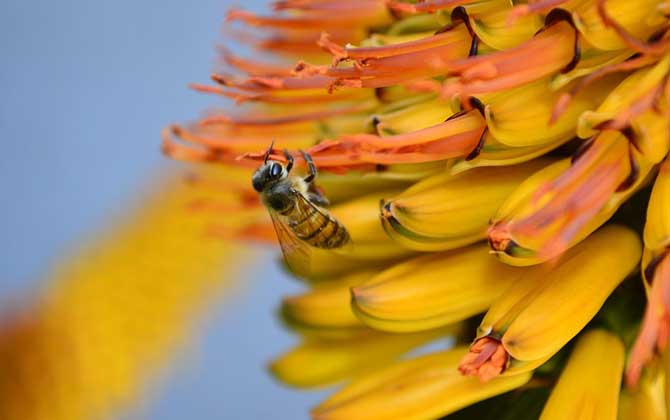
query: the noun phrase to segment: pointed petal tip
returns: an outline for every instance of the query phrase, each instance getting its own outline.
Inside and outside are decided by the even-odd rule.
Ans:
[[[360,309],[360,308],[372,303],[375,301],[374,296],[370,287],[359,286],[355,286],[350,288],[351,299],[351,303],[354,308],[354,312],[356,313],[356,309]]]

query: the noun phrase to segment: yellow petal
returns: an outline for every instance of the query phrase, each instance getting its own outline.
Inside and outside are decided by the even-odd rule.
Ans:
[[[507,18],[508,17],[510,2],[507,2],[495,12],[480,16],[473,20],[473,29],[483,43],[497,50],[502,50],[515,47],[528,40],[541,28],[542,22],[541,18],[537,15],[528,15],[520,18],[510,24]]]
[[[581,244],[566,253],[555,263],[549,263],[529,269],[520,280],[515,283],[496,300],[483,319],[478,331],[478,336],[502,337],[502,344],[512,358],[522,361],[538,360],[552,355],[580,331],[597,312],[611,292],[635,267],[639,260],[641,251],[639,240],[634,232],[621,226],[608,226],[593,234]]]
[[[670,159],[662,165],[660,169],[653,187],[647,210],[647,216],[644,231],[644,239],[645,247],[653,251],[654,254],[660,253],[665,248],[670,245]]]
[[[552,143],[542,144],[538,146],[516,147],[511,147],[498,142],[489,131],[486,136],[484,145],[480,154],[472,160],[461,159],[457,159],[453,161],[450,167],[450,174],[455,175],[461,172],[479,167],[510,166],[526,162],[545,154],[564,143],[563,139]]]
[[[656,365],[654,369],[647,369],[634,389],[630,387],[624,387],[621,391],[619,401],[618,420],[636,420],[640,419],[651,420],[666,420],[666,410],[664,398],[665,384],[665,376],[662,368]]]
[[[335,279],[331,279],[315,284],[313,289],[300,295],[285,297],[282,302],[282,312],[292,325],[298,324],[302,329],[306,328],[318,332],[325,330],[359,327],[363,327],[352,311],[350,303],[351,298],[350,287],[358,285],[374,277],[377,271],[361,271]]]
[[[632,128],[635,135],[635,142],[643,157],[650,162],[655,163],[659,163],[667,156],[670,146],[670,132],[668,129],[669,121],[667,107],[660,107],[660,112],[653,110],[648,111],[635,118],[631,122]]]
[[[585,112],[580,116],[577,131],[579,137],[587,138],[597,133],[594,127],[603,122],[613,118],[621,111],[628,108],[642,94],[646,93],[659,84],[667,75],[670,70],[670,56],[666,56],[653,66],[635,71],[610,92],[608,96],[597,109],[596,111],[589,111]]]
[[[440,253],[416,258],[396,265],[386,270],[365,283],[352,289],[352,307],[362,321],[373,328],[389,331],[402,332],[424,330],[463,320],[487,309],[490,305],[509,284],[521,276],[523,270],[507,266],[488,256],[488,247],[484,245],[477,245],[447,253]]]
[[[567,159],[545,167],[523,182],[507,199],[492,219],[492,226],[489,231],[489,239],[496,254],[501,260],[509,264],[523,266],[537,264],[558,256],[563,251],[578,243],[610,218],[622,203],[645,183],[654,165],[630,147],[627,139],[616,131],[604,131],[594,141],[591,147],[574,163]],[[637,175],[631,184],[621,188],[633,172]],[[630,152],[637,165],[637,171],[633,171],[630,164]]]
[[[442,100],[437,99],[434,95],[423,96],[416,98],[410,98],[403,101],[395,101],[386,107],[382,107],[373,117],[376,124],[375,129],[381,135],[390,135],[410,132],[436,125],[443,122],[454,113],[451,108],[450,104]],[[408,101],[410,105],[405,105]]]
[[[566,86],[571,82],[581,77],[586,76],[596,70],[609,65],[622,62],[629,58],[631,54],[629,50],[623,50],[605,51],[592,47],[586,40],[580,39],[582,51],[581,58],[577,66],[572,70],[566,73],[559,73],[551,76],[550,86],[552,90],[557,90]]]
[[[632,35],[639,39],[647,39],[664,23],[649,24],[658,20],[660,12],[657,8],[658,0],[641,0],[632,2],[627,0],[609,0],[604,3],[608,15]],[[580,33],[589,43],[602,50],[617,50],[626,49],[626,45],[612,28],[606,27],[598,12],[596,1],[586,1],[576,8],[572,14],[574,22]]]
[[[555,103],[565,90],[551,91],[548,79],[544,79],[488,97],[483,100],[486,105],[487,126],[497,141],[511,147],[524,147],[545,145],[550,143],[565,142],[574,137],[576,132],[576,120],[585,111],[597,107],[611,89],[622,79],[618,76],[603,79],[587,87],[576,95],[560,118],[553,125],[549,123]]]
[[[451,330],[442,329],[425,332],[410,334],[389,334],[369,330],[352,338],[338,339],[319,339],[307,338],[301,344],[287,352],[271,363],[270,370],[281,381],[294,387],[318,387],[330,385],[354,377],[358,377],[388,365],[404,353],[427,342],[449,335]]]
[[[557,352],[562,346],[579,332],[597,312],[611,292],[624,278],[632,272],[639,261],[641,252],[639,240],[632,230],[618,226],[609,226],[595,233],[580,246],[569,252],[560,259],[556,267],[546,274],[539,266],[534,275],[543,276],[542,287],[523,310],[517,315],[503,336],[502,343],[513,358],[520,360],[536,360]]]
[[[371,419],[378,420],[393,419],[414,420],[439,418],[471,404],[522,386],[530,379],[530,374],[526,374],[497,378],[483,385],[477,378],[461,376],[457,369],[458,363],[467,349],[460,347],[452,350],[436,353],[397,363],[353,382],[336,393],[312,411],[312,418],[322,420],[348,420]]]
[[[483,238],[490,219],[497,209],[517,185],[538,169],[547,164],[547,160],[537,160],[518,165],[501,168],[482,168],[455,175],[447,173],[432,176],[416,184],[397,196],[385,202],[382,207],[382,222],[390,237],[405,247],[416,250],[440,250],[451,249],[475,242]]]
[[[620,385],[624,361],[624,348],[620,339],[616,336],[603,330],[592,330],[580,337],[573,351],[568,362],[550,396],[539,419],[542,420],[583,419],[616,420]]]

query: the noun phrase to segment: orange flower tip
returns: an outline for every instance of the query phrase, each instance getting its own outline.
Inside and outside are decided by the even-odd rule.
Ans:
[[[294,8],[296,2],[290,1],[276,1],[271,3],[272,10],[276,11],[280,11],[288,9]]]
[[[292,75],[298,77],[303,77],[326,74],[327,67],[323,66],[313,65],[300,60],[296,65],[292,71]]]
[[[500,375],[506,368],[510,357],[500,341],[491,337],[484,337],[475,341],[468,352],[461,361],[458,369],[464,376],[478,376],[482,382],[486,382]]]
[[[331,93],[335,90],[340,87],[363,88],[363,81],[359,79],[336,79],[328,86],[328,92]]]
[[[564,93],[559,96],[552,110],[551,116],[549,121],[549,125],[554,125],[560,117],[566,110],[570,103],[572,99],[572,95],[568,93]]]
[[[417,13],[417,10],[414,4],[398,1],[391,0],[387,1],[387,5],[392,11],[411,14]]]
[[[210,77],[213,82],[226,86],[228,85],[227,81],[227,77],[223,75],[217,74],[212,74]]]
[[[461,97],[464,89],[464,84],[457,82],[448,82],[443,84],[440,91],[439,95],[439,99],[444,100],[450,100],[456,97]]]
[[[201,84],[195,83],[189,83],[188,87],[193,90],[204,93],[218,93],[221,91],[218,88]]]
[[[638,383],[643,367],[652,359],[655,349],[661,352],[666,350],[670,344],[670,249],[658,258],[654,259],[645,270],[645,276],[652,281],[648,302],[642,322],[642,326],[631,351],[629,364],[626,373],[626,384],[633,389]]]
[[[233,123],[233,119],[227,116],[223,115],[218,115],[216,116],[212,116],[204,118],[199,121],[199,125],[204,126],[216,125],[221,124],[229,124]]]
[[[470,82],[476,80],[489,80],[497,77],[499,73],[498,69],[495,64],[487,61],[485,61],[472,67],[462,73],[461,78],[464,82]]]
[[[168,129],[171,134],[177,137],[181,137],[183,133],[183,129],[181,126],[174,124],[172,125],[170,125]]]
[[[341,142],[334,140],[325,140],[320,143],[312,147],[311,147],[309,152],[312,154],[319,153],[333,148],[341,144],[339,143]]]
[[[253,160],[259,160],[263,157],[260,153],[252,152],[245,152],[244,154],[236,156],[234,161]]]
[[[496,223],[489,228],[488,233],[488,238],[491,249],[496,252],[508,253],[515,244],[511,237],[511,233],[508,226],[501,223]]]
[[[366,288],[361,286],[356,287],[350,287],[351,300],[352,304],[355,304],[365,306],[375,301],[374,294],[366,293]]]
[[[254,14],[248,11],[238,9],[234,9],[227,12],[225,20],[226,22],[230,22],[236,20],[247,21],[256,17]]]
[[[348,53],[346,49],[340,45],[334,42],[331,37],[327,32],[322,32],[318,41],[317,40],[317,45],[324,50],[333,56],[333,66],[335,66],[340,62],[345,60],[349,58]]]

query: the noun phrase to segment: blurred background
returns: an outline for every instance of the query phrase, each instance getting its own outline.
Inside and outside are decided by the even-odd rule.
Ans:
[[[0,126],[3,137],[0,158],[0,189],[4,197],[0,212],[0,234],[4,244],[0,259],[0,313],[25,312],[48,285],[59,262],[69,256],[135,207],[152,182],[179,166],[159,154],[160,130],[169,123],[193,119],[216,99],[189,91],[188,82],[206,82],[214,65],[215,52],[225,11],[232,5],[225,0],[140,2],[125,0],[109,2],[81,0],[49,1],[5,0],[0,7],[2,65],[0,69]],[[262,263],[247,269],[233,299],[214,303],[190,330],[183,350],[164,367],[139,400],[111,418],[176,419],[304,418],[308,408],[324,397],[322,393],[292,391],[275,382],[265,370],[266,362],[292,345],[294,338],[281,328],[274,315],[278,296],[296,291],[300,287],[279,271],[272,250],[258,250]],[[0,379],[7,399],[17,389],[10,378]],[[261,9],[264,0],[245,1],[244,8]],[[90,344],[104,347],[104,341]]]

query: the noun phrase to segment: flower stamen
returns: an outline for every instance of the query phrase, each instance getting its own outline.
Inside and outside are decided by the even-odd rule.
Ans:
[[[653,278],[648,302],[642,323],[642,327],[631,352],[630,362],[626,372],[626,383],[633,388],[638,383],[643,366],[652,358],[654,347],[663,352],[668,346],[668,342],[670,323],[670,250],[667,250],[661,258],[654,261],[644,270],[652,274],[648,278]]]
[[[509,361],[509,356],[507,352],[500,341],[490,337],[484,337],[475,341],[466,355],[462,360],[459,366],[459,370],[463,375],[470,376],[478,376],[482,382],[486,382],[501,374],[507,366]]]

